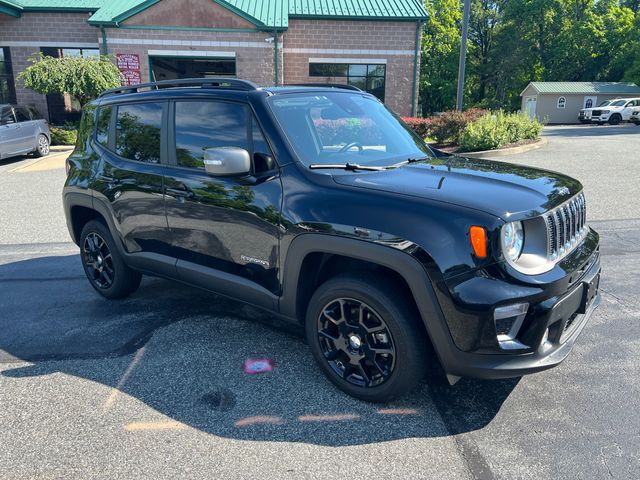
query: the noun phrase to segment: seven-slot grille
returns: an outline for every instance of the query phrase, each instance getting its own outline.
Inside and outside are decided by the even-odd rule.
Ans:
[[[547,228],[547,237],[548,241],[547,254],[549,260],[555,261],[566,255],[575,248],[586,234],[587,230],[586,225],[586,202],[583,192],[564,203],[544,215]]]

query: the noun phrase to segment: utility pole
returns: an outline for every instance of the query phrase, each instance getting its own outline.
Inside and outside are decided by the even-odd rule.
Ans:
[[[470,14],[470,8],[471,0],[464,0],[462,31],[458,76],[457,99],[456,107],[458,111],[462,111],[463,105],[463,94],[465,75],[465,69],[467,48],[468,30],[468,26]]]

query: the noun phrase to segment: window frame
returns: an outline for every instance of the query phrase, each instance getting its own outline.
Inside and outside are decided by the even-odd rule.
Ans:
[[[387,63],[383,63],[367,62],[365,58],[362,62],[341,62],[337,61],[329,62],[308,62],[308,74],[309,78],[346,78],[347,85],[351,85],[351,78],[364,78],[365,83],[365,87],[364,91],[375,96],[384,102],[386,98],[386,85]],[[344,65],[346,68],[346,75],[341,74],[335,75],[324,75],[312,74],[311,71],[312,65]],[[382,98],[377,97],[373,92],[374,91],[367,89],[371,79],[383,79],[383,89]],[[352,66],[358,66],[356,65],[365,66],[365,75],[351,75],[350,72]],[[384,75],[370,75],[369,72],[370,67],[384,67]]]
[[[204,167],[200,168],[184,166],[177,163],[175,116],[176,114],[176,103],[181,102],[195,102],[200,103],[204,102],[233,104],[242,106],[245,111],[245,119],[248,150],[251,161],[251,174],[255,173],[254,170],[254,157],[255,151],[253,135],[253,122],[255,122],[270,151],[272,157],[276,164],[276,168],[280,168],[271,142],[264,132],[258,116],[249,102],[232,99],[216,97],[202,98],[175,98],[168,101],[166,145],[167,143],[167,165],[179,169],[193,172],[206,174]]]
[[[107,151],[112,155],[123,161],[150,166],[167,165],[167,125],[168,107],[169,101],[165,99],[144,99],[146,100],[108,103],[98,105],[96,109],[93,133],[91,137],[94,145]],[[117,114],[120,107],[142,104],[148,103],[161,104],[162,110],[160,129],[160,157],[158,163],[155,163],[133,159],[121,156],[116,150],[116,136]],[[111,115],[109,123],[108,135],[109,135],[106,147],[97,140],[97,125],[98,127],[97,117],[99,110],[107,107],[111,107]]]
[[[556,105],[557,109],[566,109],[566,102],[567,104],[566,96],[560,96],[557,98]],[[562,107],[561,104],[561,100],[562,102]]]

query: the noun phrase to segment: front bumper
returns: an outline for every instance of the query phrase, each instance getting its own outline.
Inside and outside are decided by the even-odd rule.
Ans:
[[[451,297],[445,298],[443,288],[439,289],[438,296],[450,335],[450,340],[443,349],[442,342],[434,345],[444,370],[448,375],[457,377],[496,378],[515,377],[548,369],[560,363],[567,357],[581,332],[600,302],[599,292],[600,260],[597,234],[591,230],[583,245],[564,261],[574,266],[564,277],[554,282],[527,286],[511,283],[505,279],[489,278],[485,275],[466,279],[453,288]],[[493,307],[528,301],[529,310],[517,336],[517,340],[527,347],[519,350],[503,350],[498,346],[496,330],[493,320]]]
[[[530,339],[536,341],[534,352],[519,354],[486,354],[459,352],[450,359],[445,369],[448,374],[463,377],[470,377],[494,379],[515,377],[537,372],[554,367],[560,363],[568,356],[580,334],[600,302],[598,287],[600,271],[600,261],[594,263],[585,277],[566,294],[558,298],[556,297],[543,302],[540,315],[535,318],[532,325],[537,333]],[[595,290],[588,304],[582,305],[586,297],[585,290],[595,283]],[[542,344],[543,335],[548,331],[548,340]],[[580,307],[584,307],[584,313],[580,313]]]

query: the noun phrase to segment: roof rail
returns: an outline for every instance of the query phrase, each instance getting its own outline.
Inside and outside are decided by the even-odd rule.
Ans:
[[[214,78],[197,78],[185,79],[165,80],[119,87],[107,90],[100,94],[99,98],[118,94],[131,93],[136,93],[146,89],[151,90],[165,88],[192,87],[209,88],[218,88],[247,91],[257,90],[258,86],[252,82],[240,79],[223,77],[216,77]]]
[[[322,83],[296,83],[294,84],[288,84],[284,86],[291,86],[312,87],[316,87],[333,88],[350,90],[355,91],[363,92],[364,91],[352,85],[344,84]]]

